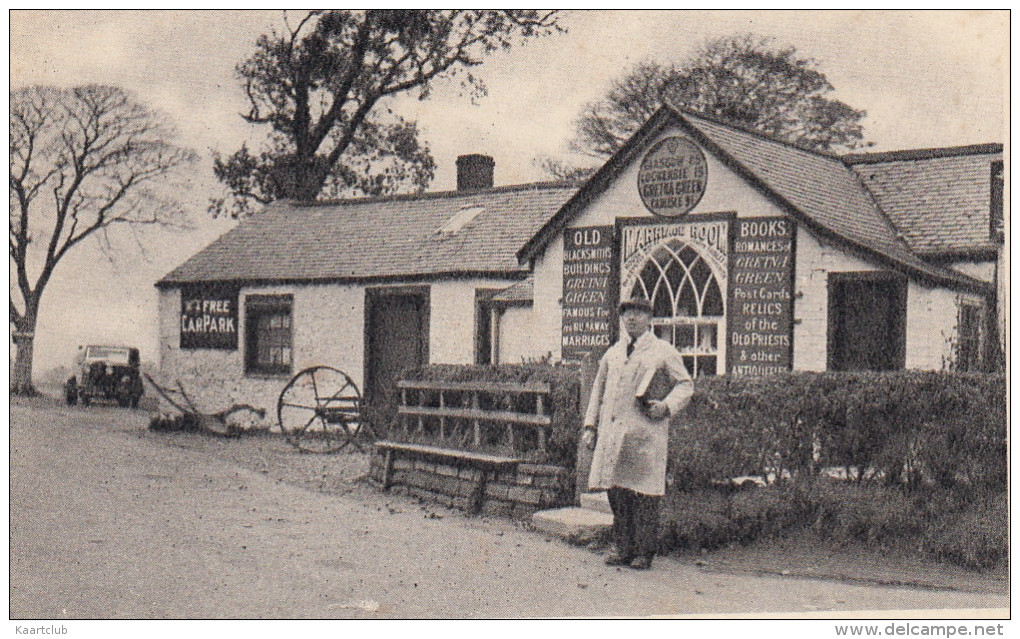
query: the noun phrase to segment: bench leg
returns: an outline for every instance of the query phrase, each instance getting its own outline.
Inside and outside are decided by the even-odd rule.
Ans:
[[[470,510],[471,514],[479,515],[482,511],[485,495],[485,491],[490,471],[486,469],[481,469],[479,473],[479,478],[474,488],[471,499],[471,506]]]
[[[394,458],[394,451],[391,449],[386,450],[384,462],[384,470],[382,484],[382,488],[385,492],[392,486],[392,478]]]

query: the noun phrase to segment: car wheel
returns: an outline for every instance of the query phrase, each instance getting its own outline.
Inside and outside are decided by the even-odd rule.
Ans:
[[[77,404],[78,396],[78,391],[77,387],[75,383],[70,382],[65,385],[65,399],[68,406],[73,406]]]
[[[89,406],[91,402],[91,398],[86,394],[82,394],[80,397],[80,401],[83,406],[87,407]]]

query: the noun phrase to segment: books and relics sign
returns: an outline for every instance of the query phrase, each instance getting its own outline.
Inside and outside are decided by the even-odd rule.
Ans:
[[[180,347],[186,349],[213,349],[234,350],[238,349],[238,305],[239,289],[235,286],[213,285],[191,285],[181,289],[181,321]]]
[[[564,231],[563,283],[561,359],[577,361],[592,353],[598,356],[611,345],[612,326],[615,316],[614,308],[615,298],[611,293],[614,226],[594,226],[581,228],[569,228]]]
[[[795,223],[787,217],[741,219],[734,222],[734,233],[730,255],[730,279],[728,311],[729,339],[727,351],[728,372],[738,375],[765,375],[792,370],[792,356]]]

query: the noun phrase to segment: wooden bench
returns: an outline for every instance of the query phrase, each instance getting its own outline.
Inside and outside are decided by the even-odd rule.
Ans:
[[[397,385],[401,393],[401,402],[398,411],[405,438],[412,439],[424,433],[426,420],[432,419],[438,427],[435,434],[440,442],[447,442],[458,448],[479,447],[483,439],[483,429],[495,428],[503,434],[502,440],[510,451],[522,451],[517,429],[536,430],[536,442],[539,455],[545,456],[552,422],[551,416],[547,412],[548,396],[551,391],[550,383],[543,382],[516,383],[512,382],[464,382],[401,380]],[[529,394],[534,397],[534,413],[482,407],[482,397],[507,396],[518,397]],[[438,406],[422,405],[421,396],[424,392],[438,397]],[[460,396],[462,405],[451,405],[449,398],[451,394]],[[412,401],[416,394],[418,401]]]
[[[386,491],[392,486],[393,464],[396,456],[402,454],[413,456],[453,461],[454,463],[465,464],[475,467],[480,471],[470,498],[470,511],[475,514],[480,513],[483,505],[486,485],[493,471],[512,470],[524,460],[517,458],[418,444],[382,440],[375,442],[375,446],[385,453],[382,487]]]

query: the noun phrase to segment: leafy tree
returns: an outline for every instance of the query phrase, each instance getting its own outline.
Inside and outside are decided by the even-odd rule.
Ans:
[[[691,59],[681,64],[665,65],[654,62],[642,62],[615,82],[604,99],[587,105],[577,124],[577,136],[573,143],[575,150],[597,158],[604,158],[614,153],[665,101],[816,150],[849,150],[871,145],[864,141],[861,121],[867,114],[828,96],[834,89],[814,60],[798,56],[795,47],[777,47],[771,38],[745,34],[711,40],[701,47]]]
[[[250,108],[243,116],[247,122],[268,126],[268,145],[257,154],[244,146],[228,158],[215,157],[215,173],[229,191],[229,197],[213,201],[213,214],[244,215],[257,205],[283,198],[306,200],[355,192],[378,196],[408,186],[423,190],[433,177],[434,163],[427,147],[418,138],[417,126],[386,109],[386,98],[409,92],[424,100],[435,79],[462,73],[464,86],[475,96],[484,94],[484,84],[466,70],[480,64],[486,54],[559,30],[556,13],[530,10],[333,10],[309,12],[295,27],[258,38],[255,53],[236,68],[247,94]]]
[[[12,268],[9,318],[17,351],[11,391],[31,395],[33,342],[41,297],[59,261],[84,240],[117,225],[171,224],[180,210],[155,187],[176,169],[196,159],[191,151],[170,144],[176,133],[166,117],[134,101],[127,93],[116,87],[92,85],[63,89],[35,85],[10,91],[10,128],[9,255]]]

